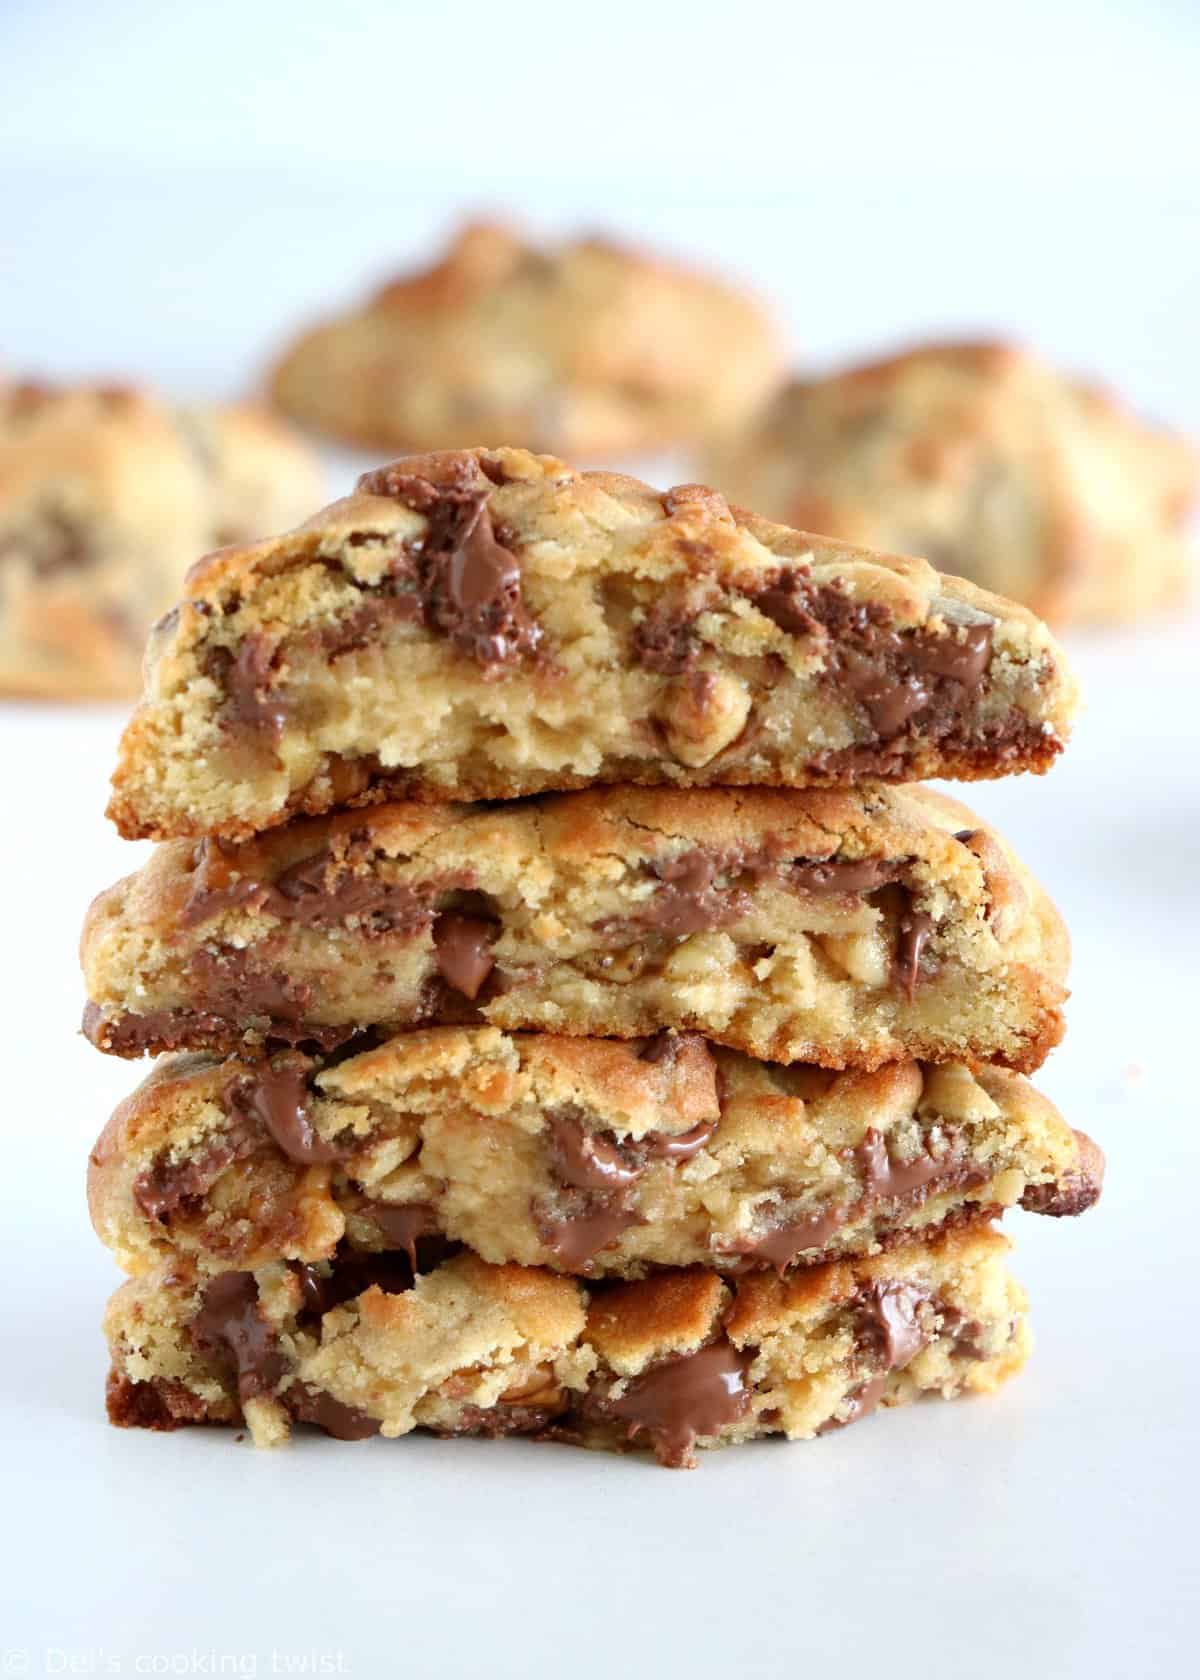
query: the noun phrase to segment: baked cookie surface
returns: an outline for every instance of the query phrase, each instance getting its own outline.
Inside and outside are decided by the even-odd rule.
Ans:
[[[741,423],[783,374],[783,348],[768,317],[752,297],[728,285],[596,238],[540,249],[502,225],[468,225],[430,271],[395,280],[362,306],[305,333],[287,351],[270,378],[273,400],[291,417],[344,442],[385,451],[458,448],[486,440],[590,456],[652,450],[702,438]]]
[[[570,1273],[637,1277],[654,1268],[698,1265],[738,1273],[866,1254],[1017,1204],[1058,1216],[1083,1212],[1100,1196],[1104,1159],[1017,1074],[898,1061],[871,1073],[782,1068],[709,1047],[700,1037],[666,1034],[638,1044],[448,1028],[404,1034],[347,1060],[329,1062],[288,1053],[258,1064],[191,1056],[167,1058],[114,1115],[91,1156],[89,1199],[97,1232],[128,1270],[142,1273],[181,1255],[202,1266],[252,1268],[280,1260],[310,1263],[401,1248],[414,1255],[427,1238],[464,1243],[488,1262],[543,1266]]]
[[[357,493],[275,541],[214,554],[191,571],[183,601],[156,627],[147,652],[145,696],[123,738],[109,812],[127,837],[246,836],[297,815],[394,797],[504,799],[593,783],[836,785],[861,780],[909,781],[935,775],[980,777],[1047,768],[1064,743],[1076,705],[1075,684],[1046,628],[1027,611],[914,561],[814,539],[735,510],[702,485],[658,493],[628,477],[574,471],[555,459],[502,449],[410,458],[362,478]]]
[[[300,1421],[345,1440],[401,1436],[421,1427],[439,1434],[528,1435],[612,1450],[651,1449],[666,1466],[690,1466],[695,1450],[773,1434],[805,1439],[922,1395],[992,1391],[1022,1366],[1029,1347],[1024,1294],[1005,1271],[1005,1240],[982,1223],[866,1260],[809,1267],[781,1280],[769,1274],[729,1280],[703,1269],[672,1270],[632,1284],[590,1285],[536,1268],[488,1265],[466,1250],[419,1277],[386,1259],[203,1274],[178,1267],[131,1280],[111,1299],[105,1323],[113,1362],[108,1388],[109,1416],[115,1424],[170,1429],[189,1423],[247,1423],[258,1445],[282,1444]]]
[[[870,787],[844,790],[617,789],[555,796],[510,807],[389,805],[297,822],[245,843],[175,841],[159,847],[142,870],[101,894],[89,911],[82,940],[89,1038],[101,1049],[126,1056],[174,1048],[236,1049],[251,1055],[281,1043],[331,1048],[366,1029],[474,1019],[512,1028],[631,1038],[675,1026],[768,1059],[871,1067],[900,1056],[999,1061],[1029,1072],[1060,1038],[1068,954],[1066,933],[1050,901],[997,834],[962,805],[929,789]]]
[[[0,695],[57,699],[118,698],[136,695],[140,686],[143,645],[151,624],[177,597],[187,568],[198,551],[254,537],[301,516],[322,485],[316,460],[299,440],[267,414],[246,406],[173,408],[134,387],[0,385]]]
[[[789,524],[871,546],[923,555],[940,569],[1026,604],[1053,622],[1125,619],[1179,599],[1191,565],[1183,526],[1200,480],[1200,454],[1182,439],[1139,419],[1101,390],[1064,376],[1014,346],[983,344],[932,346],[824,379],[794,383],[775,397],[757,423],[708,463],[711,478],[734,499]]]

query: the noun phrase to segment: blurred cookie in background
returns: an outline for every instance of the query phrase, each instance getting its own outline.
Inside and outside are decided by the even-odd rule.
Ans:
[[[502,224],[467,224],[431,269],[392,281],[362,306],[310,329],[290,347],[271,375],[273,399],[285,413],[333,439],[374,450],[424,450],[505,444],[590,457],[619,455],[700,441],[742,423],[783,376],[782,346],[768,317],[754,298],[730,286],[597,238],[546,248],[535,246]]]
[[[1053,622],[1123,620],[1176,601],[1186,590],[1190,554],[1183,529],[1197,485],[1200,456],[1185,439],[1142,421],[1099,388],[1060,374],[1021,348],[988,342],[926,346],[824,379],[793,382],[775,397],[743,438],[708,461],[708,475],[733,501],[802,529],[928,558],[935,566],[1026,604]]]
[[[178,597],[186,568],[204,551],[249,539],[303,518],[323,486],[314,454],[282,423],[250,405],[176,407],[134,386],[0,383],[0,695],[54,699],[122,698],[139,692],[143,644],[150,626]]]

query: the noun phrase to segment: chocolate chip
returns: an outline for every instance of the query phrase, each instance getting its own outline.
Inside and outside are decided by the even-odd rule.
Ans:
[[[870,1128],[854,1152],[863,1180],[864,1196],[875,1201],[911,1197],[915,1191],[925,1191],[933,1185],[941,1188],[972,1187],[986,1180],[986,1172],[966,1158],[962,1152],[951,1147],[939,1157],[927,1149],[904,1161],[894,1160],[889,1153],[884,1136],[878,1129]]]
[[[226,650],[213,649],[214,656],[224,652],[222,676],[227,698],[221,714],[226,721],[261,736],[273,746],[278,744],[288,716],[286,700],[273,684],[278,652],[277,642],[262,632],[252,632],[246,636],[235,655],[230,656]]]
[[[895,962],[896,979],[906,992],[910,1004],[914,1001],[921,968],[922,954],[935,925],[932,917],[928,914],[914,909],[911,895],[905,889],[897,924],[897,944]]]
[[[990,660],[993,640],[994,624],[990,621],[951,628],[942,636],[924,636],[913,642],[910,655],[921,670],[930,676],[946,678],[969,688],[978,686],[985,676]]]
[[[212,945],[194,951],[189,963],[199,999],[218,1016],[245,1025],[248,1018],[268,1021],[274,1025],[301,1022],[313,1002],[313,988],[309,983],[296,980],[281,969],[260,967],[246,951],[234,946]]]
[[[649,1158],[678,1162],[690,1159],[709,1142],[717,1128],[717,1120],[701,1121],[687,1132],[676,1134],[658,1132],[647,1134],[637,1142],[636,1148]]]
[[[787,867],[785,877],[787,885],[820,895],[868,893],[894,880],[904,865],[900,860],[873,858],[858,860],[841,860],[831,858],[823,860],[796,860]]]
[[[496,924],[478,917],[447,913],[438,918],[434,931],[434,939],[437,967],[446,984],[473,1002],[494,969],[495,960],[490,947],[498,932]]]
[[[220,1362],[232,1362],[237,1371],[239,1395],[243,1401],[274,1391],[287,1370],[289,1364],[279,1349],[276,1334],[260,1313],[256,1280],[251,1272],[226,1272],[213,1279],[204,1290],[201,1309],[192,1321],[189,1334],[199,1353]]]
[[[337,1159],[340,1152],[335,1146],[321,1138],[313,1126],[309,1112],[308,1061],[286,1061],[258,1068],[253,1074],[238,1080],[228,1089],[225,1099],[227,1111],[251,1121],[257,1120],[288,1159],[300,1165],[327,1163]]]
[[[632,635],[632,660],[642,668],[662,675],[677,676],[690,669],[699,651],[700,643],[693,615],[663,606],[654,606],[634,628]]]
[[[932,1336],[922,1326],[918,1317],[918,1308],[929,1300],[929,1292],[923,1288],[909,1282],[891,1281],[870,1284],[860,1292],[859,1303],[866,1320],[865,1337],[884,1360],[889,1370],[902,1368],[911,1361]]]
[[[693,1463],[692,1450],[697,1439],[713,1437],[745,1415],[751,1401],[747,1379],[748,1357],[723,1338],[698,1352],[669,1360],[631,1379],[619,1397],[605,1396],[590,1408],[602,1416],[625,1424],[630,1441],[644,1431],[650,1436],[659,1463],[679,1468]]]
[[[165,1224],[180,1211],[191,1212],[231,1164],[251,1153],[255,1144],[255,1131],[243,1126],[235,1126],[226,1134],[198,1153],[173,1162],[168,1154],[161,1155],[133,1179],[132,1190],[134,1202],[145,1217],[156,1223]]]
[[[290,1386],[283,1397],[288,1410],[297,1421],[314,1425],[336,1439],[350,1441],[366,1439],[379,1433],[380,1424],[363,1410],[343,1403],[327,1392],[299,1383]]]

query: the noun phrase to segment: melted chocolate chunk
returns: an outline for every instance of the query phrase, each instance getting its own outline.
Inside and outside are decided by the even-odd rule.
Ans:
[[[921,970],[922,955],[935,926],[933,919],[929,914],[914,909],[911,894],[902,888],[903,897],[897,923],[897,943],[895,961],[896,980],[904,989],[910,1004],[914,1001]]]
[[[718,1121],[714,1119],[700,1122],[684,1133],[674,1134],[663,1132],[650,1133],[641,1138],[634,1147],[648,1158],[678,1162],[690,1159],[709,1142],[717,1128]]]
[[[952,727],[984,680],[990,660],[994,626],[992,622],[947,626],[943,633],[896,630],[891,612],[880,603],[858,601],[839,585],[815,585],[804,567],[787,568],[753,598],[758,609],[790,635],[827,636],[832,644],[832,679],[861,702],[877,734],[885,740],[898,736],[913,720],[936,721],[938,734]]]
[[[883,1359],[888,1370],[899,1369],[908,1364],[931,1338],[931,1334],[921,1326],[917,1309],[931,1298],[927,1290],[908,1282],[871,1283],[861,1291],[859,1300],[865,1319],[863,1338]]]
[[[283,1396],[287,1408],[296,1421],[314,1425],[338,1440],[351,1441],[366,1439],[379,1433],[379,1422],[360,1409],[343,1403],[327,1392],[304,1384],[293,1384]]]
[[[355,1299],[369,1288],[376,1287],[388,1294],[404,1293],[413,1286],[415,1269],[408,1259],[394,1253],[358,1253],[342,1246],[326,1272],[312,1264],[293,1262],[291,1267],[298,1279],[303,1314],[319,1317],[348,1301]],[[370,1211],[373,1204],[366,1204],[366,1211]]]
[[[301,1165],[327,1163],[339,1158],[339,1149],[321,1138],[314,1128],[309,1114],[308,1063],[304,1061],[285,1061],[272,1066],[266,1065],[256,1070],[254,1074],[238,1080],[227,1091],[225,1100],[228,1111],[252,1123],[258,1121],[288,1160]]]
[[[250,1153],[253,1147],[253,1135],[243,1130],[234,1130],[197,1155],[174,1163],[164,1154],[134,1178],[132,1189],[134,1202],[145,1217],[156,1223],[166,1224],[179,1211],[190,1212],[232,1163]]]
[[[242,1026],[237,1019],[202,1011],[184,1009],[149,1011],[144,1014],[126,1014],[113,1021],[106,1019],[100,1006],[90,1002],[85,1009],[82,1026],[85,1036],[103,1052],[124,1057],[137,1057],[147,1053],[194,1048],[208,1051],[233,1048],[241,1036]],[[275,1021],[267,1023],[263,1030],[265,1039],[293,1045],[302,1044],[318,1051],[331,1052],[354,1037],[359,1029],[353,1026],[318,1026],[313,1024]]]
[[[567,1270],[587,1270],[589,1263],[596,1254],[616,1241],[623,1231],[642,1222],[641,1216],[629,1208],[621,1194],[567,1188],[552,1198],[535,1198],[530,1207],[531,1215],[541,1241]]]
[[[551,1159],[554,1171],[562,1183],[579,1189],[603,1192],[623,1188],[636,1182],[643,1169],[626,1161],[616,1142],[584,1127],[579,1119],[568,1113],[563,1112],[549,1117]]]
[[[437,967],[446,984],[473,1002],[494,969],[495,961],[490,947],[499,930],[496,923],[482,918],[446,912],[438,918],[434,931],[434,939]]]
[[[824,860],[797,860],[786,868],[785,879],[789,886],[820,895],[868,893],[896,879],[903,867],[903,861],[878,858],[855,860],[841,860],[831,858]]]
[[[638,918],[642,925],[672,937],[681,938],[717,927],[746,914],[751,907],[750,895],[734,881],[748,875],[752,882],[759,872],[757,858],[740,859],[697,848],[653,864],[653,872],[663,884]]]
[[[745,1256],[750,1261],[774,1267],[781,1275],[802,1251],[823,1249],[845,1224],[851,1213],[850,1207],[839,1205],[824,1212],[768,1226],[760,1232],[720,1245],[720,1252]]]
[[[1040,1185],[1029,1185],[1022,1196],[1021,1205],[1024,1209],[1053,1217],[1074,1217],[1087,1211],[1099,1201],[1103,1189],[1105,1162],[1104,1154],[1089,1136],[1077,1130],[1074,1134],[1078,1145],[1078,1166],[1058,1181]]]
[[[692,1450],[697,1439],[713,1437],[745,1415],[751,1399],[746,1376],[749,1359],[724,1337],[698,1352],[669,1360],[630,1380],[619,1398],[604,1397],[594,1402],[594,1410],[601,1416],[626,1424],[630,1441],[643,1431],[651,1438],[659,1462],[672,1468],[694,1464]]]
[[[438,483],[421,473],[403,471],[403,463],[363,476],[358,485],[360,493],[395,496],[427,519],[427,530],[396,568],[397,581],[414,587],[426,627],[447,637],[456,650],[475,660],[485,675],[493,675],[537,648],[543,632],[523,607],[520,562],[495,529],[488,502],[493,486],[472,457],[443,469]]]
[[[835,1431],[860,1420],[876,1409],[886,1389],[887,1379],[886,1373],[863,1384],[845,1399],[840,1409],[843,1415],[835,1415],[819,1426],[816,1432],[819,1436]]]
[[[311,984],[293,979],[283,969],[268,969],[256,965],[248,952],[233,946],[215,945],[203,947],[192,954],[189,965],[201,999],[218,1017],[245,1025],[247,1019],[265,1019],[275,1025],[301,1022],[312,1003],[313,991]]]
[[[699,640],[693,617],[665,606],[654,606],[634,628],[632,640],[632,658],[635,663],[645,669],[667,676],[679,676],[692,667],[699,649]]]
[[[220,1363],[232,1363],[237,1372],[239,1396],[244,1401],[274,1391],[288,1369],[288,1362],[279,1349],[276,1335],[259,1310],[257,1285],[251,1272],[226,1272],[213,1279],[204,1290],[201,1307],[190,1327],[191,1338],[199,1353]]]
[[[363,1205],[363,1210],[375,1221],[389,1247],[406,1253],[413,1272],[418,1272],[418,1241],[423,1238],[438,1235],[440,1228],[434,1208],[427,1203],[390,1203],[368,1199]]]
[[[182,917],[185,925],[196,925],[230,908],[252,908],[282,920],[309,926],[333,926],[354,918],[367,936],[397,932],[408,938],[423,932],[433,920],[436,893],[452,885],[468,885],[466,881],[445,880],[410,886],[381,880],[372,872],[355,873],[349,859],[339,859],[327,848],[286,868],[271,883],[239,870],[238,847],[208,837],[200,843],[192,887]]]
[[[870,1128],[854,1152],[864,1183],[864,1196],[870,1200],[912,1199],[916,1192],[923,1192],[917,1199],[922,1201],[930,1188],[973,1187],[985,1181],[987,1176],[984,1170],[965,1158],[961,1151],[951,1147],[939,1156],[926,1149],[906,1161],[897,1161],[890,1156],[884,1136],[878,1129]]]
[[[210,655],[211,673],[222,681],[227,697],[221,714],[226,722],[260,736],[273,747],[277,745],[288,717],[287,701],[274,684],[279,649],[276,642],[261,631],[246,636],[235,656],[225,649],[215,648]]]

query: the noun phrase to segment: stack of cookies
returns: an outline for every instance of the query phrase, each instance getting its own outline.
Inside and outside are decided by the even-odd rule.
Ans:
[[[914,781],[1046,769],[1064,744],[1076,698],[1058,647],[1033,614],[926,565],[804,535],[751,516],[700,485],[658,494],[637,481],[503,448],[412,457],[361,479],[357,492],[281,539],[212,555],[151,639],[144,700],[124,735],[111,812],[123,834],[162,842],[143,868],[95,901],[83,935],[88,1037],[103,1052],[163,1057],[111,1120],[92,1155],[89,1195],[97,1231],[131,1276],[109,1305],[110,1417],[119,1424],[245,1423],[264,1445],[312,1423],[339,1437],[517,1433],[691,1461],[696,1448],[772,1434],[809,1438],[920,1395],[991,1390],[1020,1367],[1029,1348],[1024,1301],[994,1223],[1007,1208],[1076,1215],[1099,1196],[1102,1157],[1025,1081],[1061,1036],[1068,940],[1054,908],[1002,839],[964,807]]]

